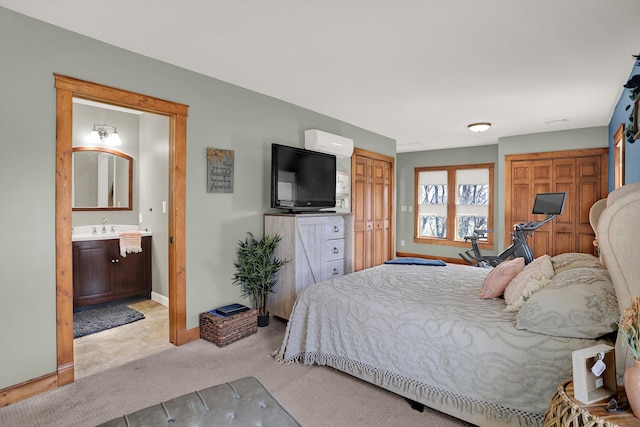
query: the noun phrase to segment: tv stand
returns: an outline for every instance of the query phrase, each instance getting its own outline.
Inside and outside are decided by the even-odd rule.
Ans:
[[[328,213],[324,211],[303,211],[295,213],[270,213],[264,215],[264,233],[269,235],[278,234],[282,239],[276,251],[276,257],[289,260],[278,273],[277,282],[273,292],[269,297],[269,310],[271,314],[283,319],[289,319],[294,303],[299,292],[311,284],[342,276],[353,271],[353,215],[349,213]]]

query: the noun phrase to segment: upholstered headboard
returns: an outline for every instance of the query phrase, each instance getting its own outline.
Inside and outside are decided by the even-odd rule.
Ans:
[[[629,306],[633,297],[640,296],[640,227],[638,223],[640,218],[640,183],[632,183],[619,188],[609,194],[606,205],[597,222],[596,236],[601,255],[609,272],[616,291],[621,316],[624,315],[625,308]],[[633,365],[633,358],[624,342],[623,336],[619,332],[615,348],[616,356],[616,370],[618,375],[622,375],[626,366]]]

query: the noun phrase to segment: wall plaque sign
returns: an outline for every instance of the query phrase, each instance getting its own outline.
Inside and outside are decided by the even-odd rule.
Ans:
[[[234,150],[207,148],[207,192],[212,193],[233,193],[234,155]]]

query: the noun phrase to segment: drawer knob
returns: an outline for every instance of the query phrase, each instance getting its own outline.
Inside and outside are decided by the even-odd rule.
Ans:
[[[334,226],[333,229],[334,232],[337,233],[340,231],[340,228],[336,226]]]
[[[339,274],[339,270],[336,268],[334,268],[333,271],[333,275],[337,275]]]
[[[333,253],[336,254],[340,253],[339,252],[339,249],[336,247],[333,248]]]
[[[117,263],[120,261],[117,259],[112,259],[111,262],[113,263]]]

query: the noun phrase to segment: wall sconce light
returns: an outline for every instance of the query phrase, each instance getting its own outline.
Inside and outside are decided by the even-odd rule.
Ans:
[[[92,143],[97,144],[101,143],[109,145],[118,146],[122,145],[122,143],[118,133],[116,127],[110,125],[104,124],[100,125],[95,123],[90,135],[90,139]]]
[[[480,132],[484,132],[488,130],[491,126],[491,123],[487,122],[480,122],[476,123],[473,123],[468,125],[468,129],[473,132],[479,133]]]

